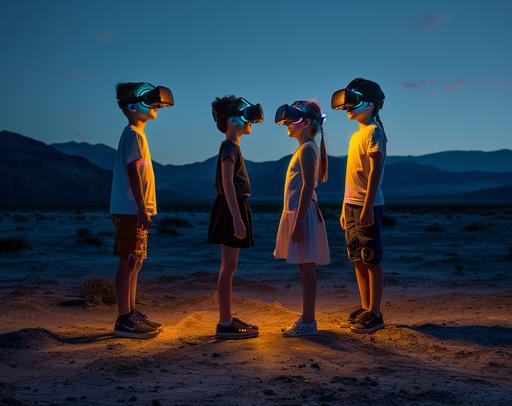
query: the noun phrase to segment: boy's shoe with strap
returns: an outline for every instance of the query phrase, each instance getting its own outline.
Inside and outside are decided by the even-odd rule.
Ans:
[[[317,335],[317,325],[316,320],[309,323],[305,323],[301,316],[299,319],[285,329],[283,331],[283,336],[288,338],[295,337],[308,336],[312,336]]]
[[[350,314],[347,320],[348,321],[342,322],[340,323],[340,327],[343,328],[349,328],[356,323],[356,321],[366,310],[360,307],[359,307],[351,313]]]
[[[154,329],[159,332],[163,332],[163,328],[161,324],[150,320],[147,314],[144,313],[137,309],[134,309],[131,314],[131,315],[140,319],[146,324]]]
[[[367,311],[358,317],[356,321],[351,327],[351,331],[357,333],[364,334],[368,334],[384,328],[384,324],[383,320],[382,313],[378,316],[371,312]]]
[[[132,338],[137,339],[148,339],[156,337],[159,333],[159,332],[145,323],[140,319],[135,317],[129,316],[119,316],[116,321],[114,331],[114,335],[118,337]]]
[[[216,339],[245,339],[258,337],[259,331],[252,328],[246,323],[242,323],[238,322],[234,318],[229,326],[225,326],[219,323],[216,328]]]
[[[243,321],[242,320],[235,317],[232,318],[234,319],[232,319],[234,323],[237,323],[243,326],[248,327],[254,330],[259,331],[259,330],[258,326],[254,325],[251,324]]]

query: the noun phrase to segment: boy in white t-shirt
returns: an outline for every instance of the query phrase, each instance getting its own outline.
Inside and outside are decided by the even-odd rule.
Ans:
[[[136,308],[136,291],[138,274],[147,255],[147,243],[148,233],[151,226],[151,217],[157,214],[154,173],[149,148],[144,130],[147,121],[157,117],[157,108],[173,104],[153,103],[143,96],[151,91],[155,92],[159,90],[149,83],[140,82],[136,83],[119,83],[116,88],[118,104],[129,123],[124,129],[120,139],[116,155],[111,192],[110,211],[116,230],[114,254],[120,258],[116,278],[116,292],[119,315],[115,323],[114,334],[117,336],[133,338],[153,338],[162,330],[161,324],[152,321],[142,312]]]

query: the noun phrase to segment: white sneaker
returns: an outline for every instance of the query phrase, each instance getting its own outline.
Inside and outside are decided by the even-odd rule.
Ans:
[[[301,316],[299,319],[289,326],[283,331],[283,337],[291,337],[310,336],[317,335],[317,324],[315,320],[310,323],[304,323],[304,322]]]

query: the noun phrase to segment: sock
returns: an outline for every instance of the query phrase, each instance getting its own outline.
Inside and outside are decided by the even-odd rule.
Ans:
[[[127,313],[127,314],[120,315],[118,316],[118,320],[123,321],[124,321],[128,320],[131,315],[131,313]]]
[[[219,321],[219,323],[218,324],[224,327],[228,327],[231,326],[232,322],[232,318],[230,321]]]

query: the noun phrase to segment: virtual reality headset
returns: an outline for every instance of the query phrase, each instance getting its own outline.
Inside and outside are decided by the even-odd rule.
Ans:
[[[297,107],[293,105],[284,104],[277,109],[275,116],[275,123],[277,124],[286,125],[299,122],[302,119],[315,119],[316,117],[306,113]]]
[[[249,102],[245,98],[240,98],[241,105],[237,113],[232,114],[232,116],[239,116],[243,121],[253,123],[259,123],[263,122],[264,118],[264,114],[261,106],[259,103],[255,105]]]
[[[331,108],[337,110],[351,110],[357,108],[364,100],[363,94],[358,91],[351,89],[341,89],[333,93],[331,100]]]
[[[382,108],[384,102],[385,96],[379,84],[373,81],[361,78],[356,78],[349,83],[346,88],[334,92],[331,99],[331,105],[332,109],[351,110],[358,108],[364,102],[372,102],[377,108]]]
[[[118,100],[118,104],[120,108],[124,107],[130,104],[140,103],[144,106],[148,108],[157,108],[170,107],[174,105],[173,95],[170,89],[162,86],[158,86],[136,97],[131,98],[121,101]]]

